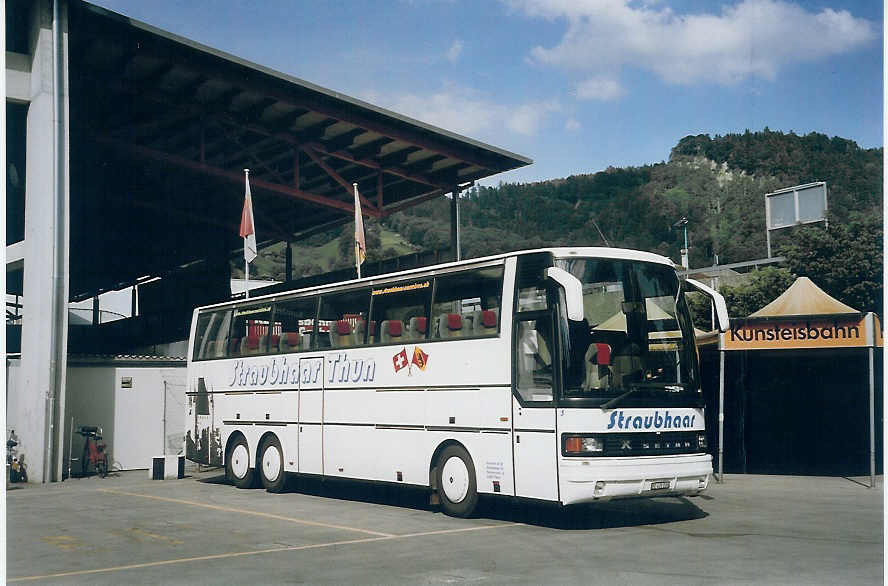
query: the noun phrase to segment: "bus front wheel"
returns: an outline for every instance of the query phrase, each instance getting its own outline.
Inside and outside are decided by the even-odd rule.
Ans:
[[[252,488],[255,484],[255,470],[249,467],[249,451],[247,442],[245,438],[240,437],[235,439],[228,453],[226,460],[226,474],[229,480],[238,488]]]
[[[280,443],[276,437],[272,436],[263,442],[260,452],[260,461],[259,472],[261,481],[267,492],[278,493],[284,489],[286,474],[284,470],[284,460]]]
[[[448,515],[462,518],[469,517],[474,511],[478,502],[475,469],[471,458],[463,447],[456,445],[450,445],[443,450],[438,458],[436,474],[437,490],[443,510]]]

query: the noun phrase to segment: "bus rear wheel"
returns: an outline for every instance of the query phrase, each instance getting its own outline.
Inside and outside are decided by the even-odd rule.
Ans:
[[[436,469],[437,490],[441,505],[445,513],[451,516],[463,518],[468,517],[474,512],[478,502],[475,469],[471,458],[463,447],[456,445],[450,445],[443,450],[438,459]]]
[[[241,436],[235,439],[228,452],[226,460],[226,476],[237,488],[251,488],[255,486],[255,470],[249,467],[249,451],[246,439]]]
[[[263,442],[259,456],[259,473],[262,484],[268,492],[277,493],[282,492],[285,486],[286,474],[284,470],[284,460],[281,446],[279,441],[275,436],[271,436]]]

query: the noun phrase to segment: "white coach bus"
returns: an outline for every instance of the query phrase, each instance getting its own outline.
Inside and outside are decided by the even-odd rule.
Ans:
[[[707,454],[703,396],[693,329],[683,291],[691,281],[682,281],[670,259],[644,252],[607,248],[551,248],[463,261],[199,308],[193,315],[189,348],[186,453],[191,461],[224,466],[231,482],[242,489],[260,484],[270,491],[281,491],[288,473],[429,486],[447,514],[470,516],[481,493],[559,502],[565,505],[630,496],[695,495],[707,488],[712,472],[711,456]],[[715,302],[722,329],[728,326],[722,296],[706,289]]]

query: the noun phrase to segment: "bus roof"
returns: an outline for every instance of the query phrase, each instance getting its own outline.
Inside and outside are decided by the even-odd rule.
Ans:
[[[220,307],[248,302],[260,302],[264,300],[274,300],[296,294],[304,294],[336,289],[343,286],[361,284],[371,285],[378,282],[385,282],[418,274],[430,273],[465,266],[496,265],[510,257],[543,252],[550,252],[555,258],[587,257],[655,263],[675,268],[674,262],[668,258],[654,253],[629,249],[606,247],[549,247],[544,248],[514,251],[500,254],[409,269],[402,271],[319,285],[288,291],[280,291],[253,298],[227,301],[195,308],[199,310]]]

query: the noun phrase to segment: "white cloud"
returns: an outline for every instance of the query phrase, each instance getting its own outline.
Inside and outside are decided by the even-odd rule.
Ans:
[[[575,119],[576,118],[570,117],[565,123],[565,130],[572,132],[577,132],[581,130],[582,126],[580,122]]]
[[[823,9],[818,12],[809,11],[798,4],[776,0],[745,0],[722,8],[719,14],[676,14],[670,7],[660,7],[659,3],[624,0],[503,0],[530,17],[567,20],[567,29],[559,43],[550,47],[537,46],[531,50],[530,57],[533,62],[569,70],[593,73],[593,79],[608,76],[613,80],[614,73],[624,66],[648,69],[669,83],[690,84],[705,82],[732,84],[750,77],[773,79],[780,70],[794,63],[812,61],[851,51],[876,39],[877,27],[875,23],[854,16],[846,10]],[[578,90],[578,97],[587,83],[589,92],[595,94],[596,84],[585,81]]]
[[[585,100],[594,100],[607,101],[614,100],[622,96],[625,92],[617,80],[604,76],[597,76],[586,80],[578,84],[576,92],[577,98]]]
[[[497,103],[474,89],[446,85],[441,91],[427,94],[410,93],[397,95],[386,95],[375,92],[365,92],[363,99],[417,119],[457,133],[472,136],[492,134],[504,128],[513,133],[526,136],[536,135],[545,123],[550,114],[561,110],[558,101],[531,102],[515,105],[508,105]]]
[[[454,40],[449,49],[445,52],[445,57],[449,62],[454,63],[457,61],[463,51],[464,45],[463,41],[459,39]]]

